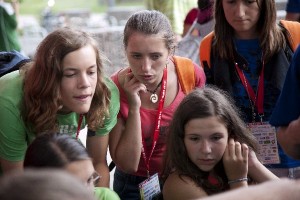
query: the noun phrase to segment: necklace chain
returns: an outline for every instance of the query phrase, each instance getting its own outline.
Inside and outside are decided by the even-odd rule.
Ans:
[[[155,94],[158,89],[162,83],[162,79],[160,82],[153,91],[148,89],[146,90],[149,92],[153,94]]]

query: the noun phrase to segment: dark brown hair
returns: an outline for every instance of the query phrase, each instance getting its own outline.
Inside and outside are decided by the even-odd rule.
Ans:
[[[215,166],[215,171],[219,178],[220,183],[223,183],[223,187],[217,187],[209,183],[207,179],[208,177],[208,173],[201,170],[191,161],[187,153],[184,141],[185,134],[184,129],[185,125],[191,120],[196,118],[217,117],[224,124],[228,131],[229,138],[233,138],[237,141],[247,144],[250,148],[256,151],[257,145],[256,139],[250,132],[241,118],[239,112],[228,95],[223,91],[212,86],[207,86],[202,89],[197,89],[193,91],[184,98],[178,107],[174,115],[169,128],[169,135],[165,160],[165,167],[163,175],[164,180],[175,169],[181,177],[186,176],[192,179],[195,183],[201,187],[209,194],[216,193],[224,190],[227,182],[228,181],[223,166],[222,160]]]
[[[49,132],[47,132],[38,135],[28,147],[25,156],[24,163],[24,167],[43,168],[47,167],[56,168],[63,168],[67,165],[74,161],[87,160],[91,159],[87,152],[86,148],[78,141],[70,136],[65,134],[61,134]]]
[[[286,40],[283,32],[281,27],[277,24],[276,19],[276,9],[275,0],[255,0],[260,10],[260,15],[259,19],[257,23],[257,31],[259,34],[259,39],[261,48],[264,55],[264,59],[266,60],[270,59],[273,55],[286,46]],[[235,48],[233,42],[234,34],[234,30],[231,26],[227,21],[225,16],[223,7],[222,2],[224,0],[215,0],[215,15],[214,13],[215,21],[215,26],[214,30],[215,36],[215,41],[212,47],[213,53],[220,56],[221,58],[229,60],[233,60],[233,53]]]

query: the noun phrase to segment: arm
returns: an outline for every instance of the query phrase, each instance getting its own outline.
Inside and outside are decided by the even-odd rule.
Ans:
[[[1,169],[3,173],[9,173],[11,171],[23,171],[23,161],[15,161],[17,162],[8,161],[4,159],[0,158],[0,163]]]
[[[248,166],[248,174],[255,182],[260,183],[270,180],[278,180],[279,178],[266,168],[257,158],[255,152],[254,153],[251,149],[249,155],[248,161],[249,159]]]
[[[139,92],[147,90],[146,89],[145,85],[141,84],[133,75],[130,71],[125,70],[119,74],[119,81],[126,94],[127,99],[128,103],[128,117],[125,122],[123,118],[119,118],[117,123],[110,133],[109,146],[111,156],[114,162],[123,170],[129,173],[135,172],[137,171],[140,159],[142,144],[141,121],[139,109],[140,109],[141,103]]]
[[[12,102],[4,101],[0,96],[0,166],[1,170],[5,173],[14,170],[23,170],[23,161],[27,146],[28,141],[26,141],[26,131],[30,135],[29,138],[34,137],[29,131],[24,129],[25,125],[20,117],[20,112],[16,107],[12,106]]]
[[[108,134],[104,136],[88,136],[86,142],[87,150],[89,154],[92,158],[95,169],[102,177],[99,182],[97,186],[102,187],[109,187],[109,180],[110,176],[109,175],[109,171],[106,158],[108,146],[108,138],[109,138]]]
[[[182,37],[184,37],[187,33],[191,27],[193,25],[191,24],[184,24],[183,32]]]
[[[246,188],[242,188],[238,190],[230,191],[202,199],[205,200],[239,200],[237,199],[250,200],[256,199],[263,200],[280,200],[285,199],[294,200],[298,200],[300,195],[300,181],[291,180],[287,179],[281,179],[283,180],[273,181],[269,181],[265,183],[252,186]]]
[[[19,6],[20,4],[18,0],[13,0],[11,3],[12,7],[14,10],[14,12],[17,18],[18,18],[19,14]]]
[[[277,134],[277,138],[279,143],[283,149],[287,154],[295,159],[300,159],[300,117],[297,119],[292,121],[288,126],[284,127],[279,127]]]
[[[206,197],[207,193],[200,187],[195,184],[190,178],[183,176],[182,177],[183,179],[180,178],[178,174],[175,172],[171,174],[170,174],[164,184],[163,189],[163,196],[164,200],[179,200],[186,199],[184,200]]]

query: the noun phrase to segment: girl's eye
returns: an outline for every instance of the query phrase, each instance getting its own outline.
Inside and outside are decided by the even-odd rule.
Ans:
[[[156,60],[160,58],[162,56],[158,55],[152,55],[151,58],[152,60]]]
[[[192,141],[196,141],[199,140],[199,137],[190,137],[191,142]]]
[[[73,74],[64,74],[65,77],[70,78],[76,75],[74,74],[76,73],[71,73]]]
[[[140,59],[141,57],[141,55],[135,54],[134,54],[131,56],[135,59]]]
[[[93,75],[96,74],[96,71],[92,71],[88,72],[89,75]]]
[[[223,137],[219,136],[213,136],[212,139],[213,141],[217,141],[221,139]]]

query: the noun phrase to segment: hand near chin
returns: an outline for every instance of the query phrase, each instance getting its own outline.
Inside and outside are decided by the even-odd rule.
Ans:
[[[124,90],[127,96],[128,102],[131,106],[135,106],[139,108],[141,106],[141,102],[139,94],[141,92],[145,92],[146,90],[146,86],[142,83],[137,80],[134,76],[132,72],[128,72],[125,76],[124,82],[123,85]]]
[[[223,161],[224,167],[228,180],[234,180],[247,177],[248,171],[248,158],[249,150],[247,145],[246,144],[242,144],[236,141],[233,140],[235,139],[230,138],[229,140],[223,156]]]

